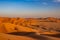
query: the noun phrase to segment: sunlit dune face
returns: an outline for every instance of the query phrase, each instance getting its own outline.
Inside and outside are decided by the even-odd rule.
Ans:
[[[3,17],[3,18],[2,17],[0,18],[0,27],[2,31],[1,32],[3,31],[3,32],[17,32],[18,31],[18,32],[38,32],[39,33],[41,32],[41,33],[49,34],[50,31],[51,34],[55,33],[56,31],[54,31],[54,30],[57,30],[57,28],[59,28],[59,22],[60,22],[60,20],[56,18],[53,18],[53,17],[47,18],[47,19],[42,18],[42,19],[36,19],[36,18],[29,18],[29,19],[26,19],[26,18],[8,18],[8,17]],[[40,20],[42,20],[41,22]],[[49,19],[50,21],[48,21]],[[50,30],[53,30],[53,31]],[[6,30],[4,31],[4,30]],[[43,19],[43,20],[42,20]],[[55,27],[55,28],[54,27]],[[37,29],[37,30],[36,30]],[[54,32],[53,31],[54,31]]]
[[[2,17],[1,16],[0,21],[3,21],[5,19]]]
[[[48,20],[55,21],[57,20],[57,18],[53,18],[51,17],[49,18],[48,19]]]
[[[21,18],[17,21],[22,22],[23,22],[27,19],[24,18]]]
[[[58,23],[60,23],[60,20],[57,20]]]

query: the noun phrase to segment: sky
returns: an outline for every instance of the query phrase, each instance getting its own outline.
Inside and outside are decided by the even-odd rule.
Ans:
[[[60,0],[0,0],[0,16],[5,17],[16,17],[29,18],[34,18],[47,17],[56,17],[60,18]]]

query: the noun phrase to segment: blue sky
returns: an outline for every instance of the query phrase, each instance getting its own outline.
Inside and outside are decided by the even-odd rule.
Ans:
[[[60,17],[60,0],[0,0],[0,16],[11,17]]]

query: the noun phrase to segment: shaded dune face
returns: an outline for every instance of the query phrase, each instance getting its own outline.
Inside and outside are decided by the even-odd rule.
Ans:
[[[24,36],[33,38],[37,40],[50,40],[52,39],[39,35],[38,35],[34,32],[14,32],[10,33],[7,34],[9,34],[21,36]]]
[[[58,34],[41,34],[43,35],[52,36],[50,37],[60,38],[60,33]]]
[[[5,30],[5,33],[16,32],[37,32],[39,31],[31,28],[30,28],[22,26],[9,23],[4,23],[1,27],[2,30],[0,30],[4,33]]]

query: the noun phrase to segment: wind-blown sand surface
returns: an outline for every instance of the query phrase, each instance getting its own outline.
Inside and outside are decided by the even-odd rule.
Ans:
[[[4,34],[4,33],[0,33],[0,40],[60,40],[60,38],[52,37],[52,36],[46,36],[46,35],[36,35],[36,34],[32,34],[30,33],[29,35],[24,35],[22,36],[22,35],[20,35],[18,36],[18,35]],[[30,34],[31,34],[31,35]]]
[[[1,33],[0,34],[0,40],[34,40],[36,39],[24,36],[20,36],[12,35]]]

